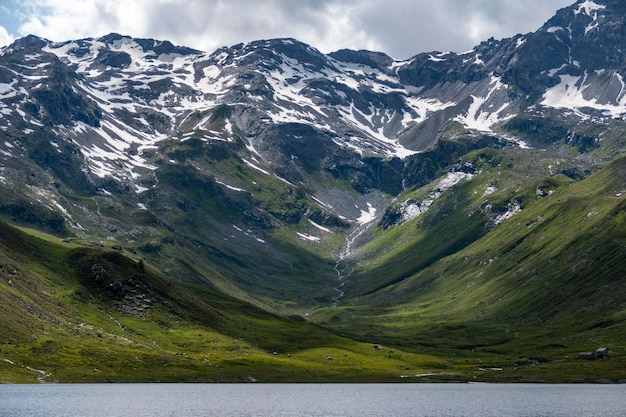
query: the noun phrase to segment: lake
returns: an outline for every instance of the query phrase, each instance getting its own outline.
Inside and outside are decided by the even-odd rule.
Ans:
[[[155,417],[358,417],[470,417],[474,416],[487,417],[519,416],[564,417],[609,417],[626,416],[626,385],[466,384],[87,384],[83,385],[65,384],[45,385],[0,385],[0,416],[13,417]]]

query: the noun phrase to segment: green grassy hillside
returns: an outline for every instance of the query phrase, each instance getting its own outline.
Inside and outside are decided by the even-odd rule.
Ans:
[[[497,368],[491,377],[501,380],[587,380],[595,378],[626,379],[626,208],[626,158],[618,159],[587,179],[577,182],[558,173],[544,177],[531,175],[511,189],[500,179],[515,177],[521,166],[511,157],[490,152],[495,158],[483,165],[474,179],[457,184],[455,192],[437,200],[429,211],[406,223],[375,231],[374,239],[363,249],[362,258],[348,286],[351,295],[341,307],[318,311],[315,317],[323,324],[356,338],[379,338],[387,343],[428,352],[437,351],[447,357],[458,357],[456,364],[468,363],[471,368]],[[608,345],[615,354],[610,363],[598,361],[584,367],[576,358],[579,351],[593,350]],[[520,209],[496,226],[493,222],[496,206],[510,207],[513,200]],[[495,184],[498,190],[486,195],[484,187]],[[467,156],[475,163],[480,152]]]
[[[281,318],[204,286],[179,283],[166,277],[142,261],[117,251],[67,244],[50,237],[16,229],[0,222],[0,382],[184,381],[399,381],[401,375],[447,366],[445,361],[435,356],[393,350],[340,337],[318,326],[306,323],[301,317]]]
[[[460,179],[450,186],[442,178],[424,186],[407,189],[392,204],[379,224],[369,229],[344,263],[345,294],[334,308],[329,294],[313,308],[310,295],[334,292],[328,277],[318,281],[318,272],[335,273],[326,251],[343,236],[309,250],[291,237],[295,226],[272,230],[272,248],[281,248],[283,262],[257,256],[253,245],[234,247],[246,240],[212,246],[197,240],[179,240],[171,229],[152,226],[156,234],[140,236],[133,247],[94,243],[76,237],[63,239],[0,222],[0,382],[195,381],[470,381],[589,381],[626,379],[626,294],[623,271],[626,264],[626,158],[620,158],[587,178],[573,162],[543,151],[481,149],[466,154],[449,168]],[[607,346],[611,352],[609,360],[578,361],[577,353]],[[247,284],[224,290],[230,274],[247,271]],[[403,206],[421,203],[424,212],[402,219]],[[184,282],[171,279],[168,261],[186,275]],[[305,310],[296,296],[310,297]],[[286,317],[267,313],[268,306]],[[236,256],[250,254],[243,264]],[[215,236],[225,236],[217,227]]]

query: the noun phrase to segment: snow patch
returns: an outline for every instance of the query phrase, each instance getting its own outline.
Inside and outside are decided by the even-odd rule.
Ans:
[[[432,55],[429,55],[429,60],[435,62],[442,62],[447,60],[439,57],[436,57]]]
[[[321,240],[320,238],[313,235],[305,234],[298,232],[297,235],[303,240],[313,242],[318,242]]]
[[[138,185],[135,185],[135,189],[137,194],[140,194],[145,192],[149,190],[149,188]]]
[[[559,26],[554,26],[547,29],[548,34],[549,33],[555,33],[559,31],[564,31],[564,28]]]
[[[373,207],[371,203],[367,203],[368,209],[367,211],[361,210],[361,214],[359,218],[355,220],[361,225],[365,225],[373,222],[376,218],[377,209]]]
[[[607,7],[603,5],[600,5],[591,0],[587,0],[581,4],[575,12],[576,15],[583,13],[589,16],[594,17],[594,21],[597,17],[597,15],[592,14],[592,12],[605,9]]]
[[[265,240],[258,237],[254,235],[253,231],[249,229],[245,231],[235,225],[232,225],[233,228],[239,232],[244,234],[246,236],[253,239],[258,242],[262,244],[266,244]]]
[[[227,184],[219,180],[216,180],[216,184],[217,183],[227,188],[228,189],[238,192],[247,192],[247,190],[240,188],[235,187]]]
[[[483,196],[487,196],[492,194],[496,192],[497,190],[498,189],[494,186],[487,186],[485,189]]]
[[[434,202],[445,192],[449,190],[464,180],[471,180],[476,175],[468,173],[454,171],[447,174],[445,178],[441,179],[435,186],[430,194],[420,202],[412,202],[406,201],[401,204],[400,209],[402,213],[402,219],[401,224],[405,223],[428,211]]]
[[[315,201],[322,206],[328,208],[332,209],[334,208],[330,205],[322,201],[316,197],[315,196],[311,196],[314,201]]]
[[[516,214],[520,212],[521,212],[522,209],[520,203],[516,201],[516,202],[509,203],[507,207],[507,211],[504,213],[496,217],[494,220],[495,225],[497,225],[501,224],[512,217]]]
[[[245,164],[254,169],[266,175],[271,176],[271,174],[267,171],[261,168],[249,161],[245,159],[242,159]]]
[[[426,212],[430,207],[434,201],[433,199],[426,199],[421,202],[418,202],[409,204],[408,205],[406,201],[402,206],[402,223],[405,223],[413,219]]]
[[[403,122],[403,126],[408,126],[409,122],[418,123],[425,121],[430,114],[439,111],[444,110],[449,107],[455,106],[456,102],[449,102],[445,103],[433,98],[425,99],[414,96],[406,97],[406,104],[416,113],[416,117],[413,116],[407,113]]]
[[[426,213],[437,199],[444,193],[462,181],[467,180],[471,180],[476,175],[465,172],[456,171],[450,172],[436,184],[432,192],[425,198],[422,201],[409,203],[407,200],[401,206],[402,216],[402,220],[401,224],[412,220],[422,214]]]
[[[443,192],[447,191],[459,183],[463,180],[470,179],[474,178],[474,174],[463,172],[453,172],[449,172],[446,177],[439,181],[434,190],[438,192]]]
[[[558,72],[567,66],[566,65],[565,63],[558,68],[553,69],[548,72],[549,76],[552,77]]]
[[[325,227],[314,222],[310,219],[307,218],[307,219],[313,226],[322,231],[329,233],[333,233],[331,230]]]
[[[38,192],[38,194],[48,197],[49,202],[67,218],[69,223],[72,228],[79,230],[86,230],[78,223],[77,223],[65,207],[64,207],[57,201],[49,196],[47,192]]]
[[[578,112],[581,117],[585,117],[581,111],[584,107],[601,111],[605,115],[614,118],[623,118],[626,114],[626,90],[622,76],[619,73],[614,75],[622,85],[622,89],[618,96],[615,104],[605,103],[599,103],[597,98],[585,96],[585,92],[589,86],[586,82],[589,76],[586,71],[584,76],[560,75],[561,82],[557,85],[549,89],[544,93],[541,105],[558,109],[569,109]]]
[[[483,132],[492,133],[491,126],[505,119],[499,115],[511,104],[507,101],[498,110],[483,111],[484,105],[489,101],[493,94],[502,89],[507,88],[507,85],[503,83],[499,77],[492,76],[490,86],[491,87],[488,93],[485,97],[479,97],[472,95],[473,101],[469,108],[467,113],[463,116],[458,116],[454,119],[468,128]]]
[[[541,188],[537,188],[536,191],[536,195],[539,197],[543,197],[548,196],[553,194],[555,190],[545,190]]]
[[[595,23],[588,25],[585,29],[585,35],[586,35],[591,31],[595,30],[599,28],[599,24],[597,22],[593,22]]]
[[[522,149],[531,149],[531,147],[525,142],[523,140],[510,135],[502,135],[502,138],[517,145]]]

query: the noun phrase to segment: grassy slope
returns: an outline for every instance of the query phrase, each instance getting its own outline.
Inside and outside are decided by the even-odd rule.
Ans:
[[[186,285],[169,279],[129,253],[67,243],[0,224],[0,357],[0,382],[57,381],[397,381],[401,375],[433,374],[427,378],[440,380],[567,381],[626,378],[623,272],[625,261],[626,160],[619,159],[587,180],[576,182],[557,172],[574,169],[564,161],[537,151],[510,151],[480,150],[463,157],[477,168],[477,176],[439,198],[427,213],[403,225],[376,231],[347,287],[348,296],[340,307],[314,312],[313,319],[337,333],[300,321],[282,319],[206,286],[208,278],[237,265],[235,255],[255,248],[240,248],[232,253],[231,264],[218,267],[197,262],[199,241],[173,242],[164,234],[155,243],[160,251],[141,255],[186,260],[184,270],[194,274]],[[322,257],[300,249],[287,251],[298,263],[297,274],[305,276]],[[569,359],[581,351],[609,345],[612,359],[587,363]],[[514,200],[522,205],[523,211],[494,229],[491,221]],[[241,271],[257,266],[259,279],[268,278],[263,259],[253,257]],[[429,187],[408,191],[404,197],[420,200],[432,191]],[[274,245],[291,245],[290,237],[279,229]],[[289,286],[283,298],[289,300],[300,286]],[[274,307],[291,314],[280,302]],[[490,187],[498,189],[490,195],[484,192]],[[539,197],[537,190],[553,192]],[[221,252],[213,258],[224,259]]]
[[[352,341],[338,336],[317,326],[300,321],[283,319],[203,286],[179,283],[171,280],[151,268],[118,252],[62,243],[42,235],[38,237],[0,223],[0,321],[0,382],[192,381],[398,381],[401,374],[421,372],[428,369],[446,367],[445,361],[433,356],[405,352]]]
[[[318,321],[354,337],[379,338],[389,343],[458,358],[455,363],[477,373],[477,377],[504,380],[587,380],[597,378],[626,379],[626,295],[623,272],[626,266],[626,159],[621,158],[586,180],[573,182],[560,176],[530,179],[526,184],[506,192],[507,196],[495,194],[488,197],[493,204],[511,199],[523,202],[523,210],[487,234],[475,233],[488,222],[477,210],[484,186],[497,180],[488,166],[472,181],[458,185],[452,202],[443,198],[438,208],[408,224],[381,234],[370,247],[380,261],[370,261],[351,279],[362,282],[351,285],[354,292],[378,282],[379,291],[356,297],[342,308],[318,312]],[[567,359],[584,350],[591,350],[604,345],[613,349],[614,355],[608,362],[596,361],[581,367],[581,361]],[[468,243],[458,251],[449,254],[444,247],[460,241]],[[535,190],[547,185],[553,188],[551,195],[539,197]],[[464,218],[462,222],[437,223],[437,215],[447,219]],[[477,368],[486,368],[485,363],[505,370],[478,372]],[[517,170],[516,164],[498,164],[493,167]],[[413,269],[418,262],[424,264],[424,269]]]
[[[329,302],[334,294],[335,275],[332,254],[339,250],[345,228],[329,226],[338,233],[327,233],[314,228],[306,218],[323,211],[302,186],[294,186],[272,175],[268,175],[243,163],[241,154],[254,162],[255,155],[247,155],[242,143],[229,144],[189,140],[164,142],[160,154],[165,154],[177,163],[154,162],[162,165],[156,173],[160,186],[142,194],[143,202],[161,223],[138,239],[133,236],[133,243],[149,261],[179,280],[216,286],[225,292],[273,311],[290,309],[296,311],[317,306],[319,300]],[[311,229],[323,242],[318,246],[297,237],[297,233],[307,234]],[[137,227],[136,219],[132,219],[127,228]],[[154,251],[142,250],[146,244]],[[272,169],[256,162],[263,169]],[[211,277],[210,283],[204,277]]]

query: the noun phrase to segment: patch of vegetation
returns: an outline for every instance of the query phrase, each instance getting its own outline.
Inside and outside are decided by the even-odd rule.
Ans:
[[[394,203],[400,215],[403,204],[433,200],[422,214],[369,228],[342,263],[345,284],[339,305],[330,308],[338,294],[336,254],[344,247],[348,223],[329,213],[313,199],[313,184],[293,185],[253,167],[243,164],[240,155],[202,140],[203,131],[196,138],[164,144],[174,161],[154,161],[160,188],[148,190],[127,201],[114,201],[103,191],[92,197],[60,192],[71,211],[61,220],[67,228],[72,217],[83,220],[81,208],[103,214],[108,221],[62,241],[46,234],[0,225],[0,321],[0,382],[181,381],[449,381],[470,380],[508,382],[533,381],[568,382],[624,379],[625,294],[620,281],[625,259],[626,160],[618,159],[593,175],[594,165],[556,151],[484,148],[472,150],[437,168],[433,182],[406,188]],[[333,186],[348,194],[357,192],[325,171],[310,177],[315,186]],[[603,346],[612,349],[607,361],[579,362],[577,352]],[[449,171],[469,175],[445,192],[440,181]],[[300,238],[311,234],[320,235],[319,244]],[[321,233],[308,219],[331,230]],[[185,169],[175,162],[185,160]]]
[[[555,162],[546,160],[545,170],[532,171],[555,174],[547,177],[530,175],[523,161],[508,153],[495,164],[483,165],[475,179],[457,184],[452,197],[440,197],[428,212],[404,224],[376,231],[370,243],[361,250],[355,272],[346,287],[348,294],[341,307],[317,310],[312,317],[319,323],[350,337],[362,340],[383,340],[389,345],[431,353],[435,352],[453,361],[451,368],[480,380],[503,381],[591,381],[604,378],[617,382],[626,375],[622,350],[626,294],[623,290],[621,271],[626,263],[626,231],[624,220],[625,158],[619,159],[587,179],[575,181],[561,174]],[[495,226],[486,221],[483,212],[486,199],[492,207],[513,200],[519,202],[520,210]],[[577,352],[595,349],[605,345],[615,350],[611,363],[600,361],[580,363]],[[446,245],[453,245],[465,236],[472,237],[457,250],[446,251]],[[508,188],[503,179],[517,176],[516,171],[526,180],[510,183],[516,188]],[[472,224],[479,226],[476,234],[468,233]],[[422,190],[401,198],[412,196],[417,200]],[[484,193],[487,186],[492,187],[490,193]],[[534,163],[535,170],[543,164]],[[370,287],[378,290],[365,292]],[[473,158],[481,153],[467,155]]]
[[[142,261],[129,258],[116,251],[66,244],[51,238],[42,239],[0,223],[3,238],[0,245],[0,297],[3,307],[0,316],[4,324],[0,331],[0,382],[16,382],[213,381],[398,381],[403,372],[420,372],[433,366],[445,366],[445,362],[434,356],[422,355],[355,342],[307,322],[281,318],[207,287],[180,283],[167,278]]]

